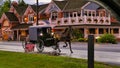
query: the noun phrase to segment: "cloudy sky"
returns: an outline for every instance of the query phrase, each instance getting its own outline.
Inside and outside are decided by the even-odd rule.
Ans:
[[[26,3],[31,4],[35,4],[36,2],[36,0],[24,0]],[[50,2],[52,0],[37,0],[40,2]],[[13,1],[19,1],[17,0],[10,0]]]

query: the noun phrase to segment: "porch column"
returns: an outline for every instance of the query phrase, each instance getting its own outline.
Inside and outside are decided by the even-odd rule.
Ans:
[[[14,36],[15,34],[13,29],[13,31],[13,39],[14,41]]]
[[[81,8],[81,18],[83,15],[83,10]]]
[[[76,19],[75,23],[78,23],[79,22],[78,17],[78,12],[76,12]]]
[[[113,27],[111,30],[111,34],[113,34]]]
[[[84,38],[87,38],[88,34],[88,28],[84,28]]]
[[[17,30],[17,40],[19,40],[19,30]]]
[[[87,9],[87,16],[89,16],[89,11]]]
[[[71,24],[71,19],[70,14],[72,13],[69,13],[69,18],[68,23]]]
[[[99,29],[97,27],[95,30],[95,36],[99,36]]]
[[[108,33],[111,34],[110,28],[108,28]]]
[[[104,34],[106,34],[106,29],[104,27]]]
[[[120,37],[120,27],[119,29],[119,39]]]
[[[97,11],[93,12],[95,13],[95,16],[97,16]]]

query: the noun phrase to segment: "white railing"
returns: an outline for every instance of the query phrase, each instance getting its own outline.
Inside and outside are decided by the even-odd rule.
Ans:
[[[110,25],[110,17],[103,17],[95,16],[97,17],[91,16],[82,16],[80,17],[72,17],[62,18],[58,18],[55,20],[48,20],[52,23],[56,23],[56,25],[74,25],[87,24],[96,24],[100,25],[98,24],[103,25]]]

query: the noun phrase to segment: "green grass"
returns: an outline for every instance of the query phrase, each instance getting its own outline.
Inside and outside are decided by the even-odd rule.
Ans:
[[[22,53],[14,52],[0,51],[0,68],[87,68],[87,62],[86,60],[73,58],[66,57],[52,56],[40,54],[34,54]],[[115,66],[111,66],[106,64],[95,62],[95,68],[120,68],[120,67]]]

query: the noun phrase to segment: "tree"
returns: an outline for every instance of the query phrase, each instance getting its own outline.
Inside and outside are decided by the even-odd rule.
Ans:
[[[11,2],[10,0],[6,0],[2,6],[1,5],[0,16],[1,18],[1,15],[5,12],[9,11]]]
[[[25,0],[19,0],[18,2],[19,6],[23,6],[27,4],[23,1]]]

